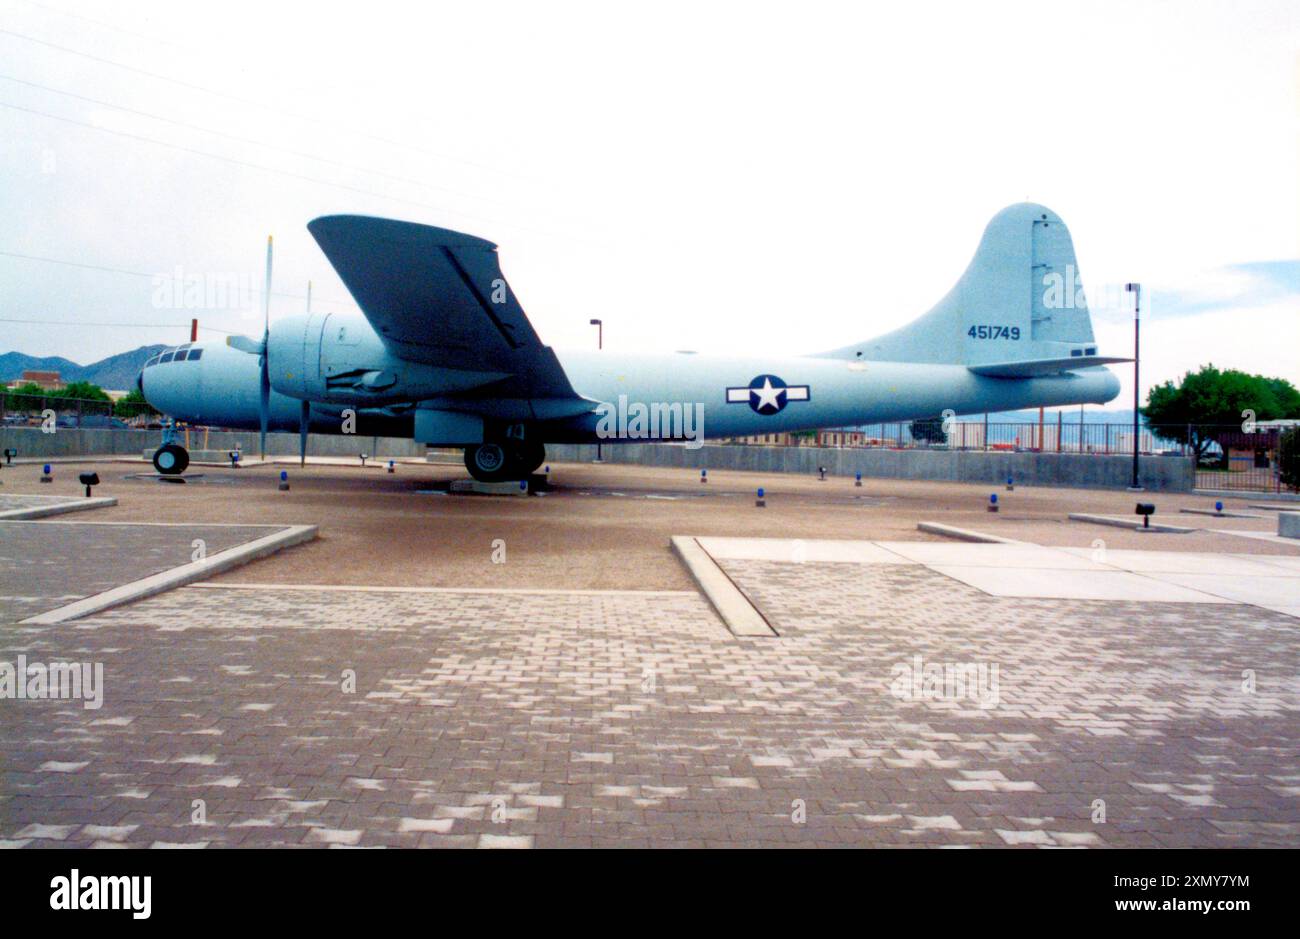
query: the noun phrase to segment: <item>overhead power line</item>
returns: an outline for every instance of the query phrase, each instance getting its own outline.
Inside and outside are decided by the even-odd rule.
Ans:
[[[62,96],[184,128],[194,130],[241,143],[253,145],[299,158],[307,159],[431,190],[500,205],[500,200],[429,183],[410,177],[401,176],[306,152],[283,147],[255,139],[218,130],[98,99],[8,75],[0,74],[0,79]]]
[[[187,322],[180,322],[172,324],[154,323],[128,323],[42,320],[30,319],[0,318],[0,322],[9,323],[54,326],[142,328],[187,329],[191,325]],[[200,324],[199,329],[229,335],[236,334],[230,331]]]
[[[48,263],[85,269],[133,276],[151,278],[165,276],[171,272],[145,272],[107,266],[90,264],[45,256],[38,256],[3,250],[0,250],[0,256],[10,257],[18,259]],[[271,296],[292,299],[306,300],[306,295],[272,290]],[[354,301],[347,301],[324,297],[313,296],[314,300],[327,303],[338,304],[355,305]]]
[[[0,33],[31,43],[156,80],[295,119],[327,127],[389,146],[399,147],[433,157],[516,178],[529,178],[520,174],[426,149],[398,140],[377,135],[326,119],[294,112],[257,99],[249,98],[124,63],[8,29],[0,28]]]
[[[319,178],[254,162],[226,156],[195,148],[163,141],[142,135],[107,128],[40,110],[0,101],[0,106],[103,133],[212,159],[241,167],[326,186],[375,198],[401,203],[455,216],[482,223],[520,228],[525,227],[450,209],[430,203],[389,195],[358,187]]]

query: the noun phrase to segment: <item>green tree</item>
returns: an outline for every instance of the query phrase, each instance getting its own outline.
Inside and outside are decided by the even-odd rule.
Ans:
[[[1282,484],[1293,491],[1300,492],[1300,427],[1292,427],[1285,430],[1280,436],[1277,456],[1280,480]]]
[[[1195,372],[1186,373],[1179,383],[1167,382],[1151,389],[1141,413],[1154,433],[1161,437],[1178,441],[1192,447],[1198,460],[1204,455],[1209,445],[1230,434],[1241,433],[1245,422],[1252,418],[1257,421],[1300,417],[1300,393],[1288,380],[1250,374],[1234,369],[1221,370],[1208,363]]]
[[[142,393],[137,389],[132,389],[127,395],[115,402],[114,407],[114,414],[119,417],[126,418],[133,417],[143,413],[154,413],[154,409],[149,404]]]
[[[106,392],[99,386],[87,381],[78,381],[67,384],[61,389],[47,393],[47,397],[71,400],[82,400],[109,401],[110,399]]]

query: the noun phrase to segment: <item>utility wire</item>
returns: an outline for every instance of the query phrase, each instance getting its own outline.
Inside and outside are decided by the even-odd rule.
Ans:
[[[3,250],[0,250],[0,256],[10,257],[23,260],[36,261],[105,272],[151,278],[168,275],[164,272],[145,272],[78,262],[45,256],[38,256]],[[305,300],[307,295],[272,290],[270,295],[284,298]],[[313,296],[313,299],[326,303],[351,305],[355,306],[354,301],[345,301],[325,297]]]
[[[200,149],[158,140],[150,137],[112,129],[30,108],[0,101],[0,106],[112,135],[208,158],[238,166],[343,190],[375,198],[402,203],[483,223],[520,228],[525,227],[471,214],[454,211],[438,205],[385,194],[350,185],[221,155]]]
[[[56,326],[70,326],[83,327],[87,326],[100,327],[145,328],[188,329],[190,324],[186,323],[165,324],[157,323],[123,323],[68,321],[57,321],[26,319],[0,318],[0,322],[8,323]],[[231,331],[200,324],[199,329],[229,335],[236,335]]]
[[[435,185],[410,177],[400,176],[303,151],[282,147],[252,138],[213,129],[79,94],[8,75],[0,74],[0,79],[25,86],[173,125],[213,135],[234,141],[261,147],[295,157],[307,159],[431,190],[502,205],[500,200]]]
[[[287,117],[316,124],[345,132],[389,146],[399,147],[447,161],[522,179],[529,178],[520,174],[436,152],[397,140],[376,135],[325,119],[296,113],[276,106],[264,101],[240,96],[82,51],[8,29],[0,28],[1,34],[129,72],[249,106],[269,111]]]

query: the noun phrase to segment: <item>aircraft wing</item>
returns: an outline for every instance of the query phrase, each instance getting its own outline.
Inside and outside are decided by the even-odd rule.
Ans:
[[[499,372],[510,375],[498,392],[503,397],[579,399],[551,348],[541,343],[501,272],[495,243],[433,226],[365,216],[337,215],[317,218],[308,224],[309,230],[375,330],[393,354],[407,360],[450,368]]]
[[[968,366],[968,370],[976,374],[989,377],[1021,379],[1059,374],[1078,369],[1132,361],[1131,359],[1093,355],[1046,359],[1024,360],[1020,361],[974,365]]]

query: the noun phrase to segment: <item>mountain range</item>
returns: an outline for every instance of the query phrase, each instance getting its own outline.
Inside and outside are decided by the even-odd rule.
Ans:
[[[145,362],[152,356],[165,349],[166,345],[146,345],[130,351],[111,356],[86,365],[81,365],[63,357],[35,357],[17,352],[0,353],[0,382],[5,383],[21,378],[22,372],[30,370],[57,371],[64,382],[87,381],[107,390],[129,390],[134,388],[137,377]]]

